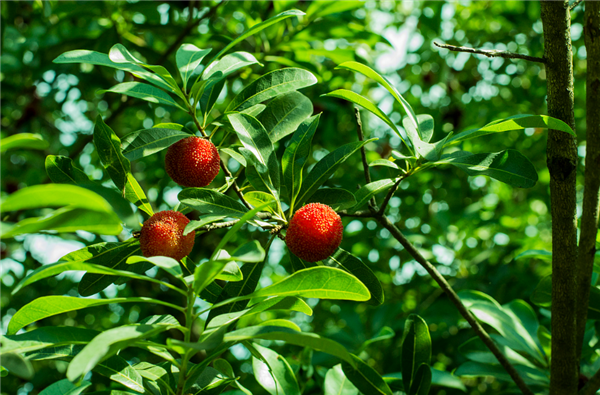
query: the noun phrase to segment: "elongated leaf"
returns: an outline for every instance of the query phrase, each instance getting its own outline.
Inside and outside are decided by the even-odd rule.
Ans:
[[[133,255],[140,254],[140,247],[138,243],[133,242],[125,242],[123,243],[101,243],[89,246],[71,253],[61,258],[60,261],[77,262],[88,262],[108,267],[113,269],[130,271],[138,274],[142,273],[151,267],[149,264],[145,263],[133,265],[126,265],[127,258]],[[118,282],[119,278],[102,273],[86,273],[80,281],[78,288],[80,295],[85,296],[89,296],[94,294],[103,290],[114,282]]]
[[[28,332],[16,335],[0,336],[1,340],[0,354],[11,353],[29,353],[50,347],[57,347],[70,344],[86,344],[98,334],[99,332],[83,328],[69,327],[41,327]]]
[[[575,136],[575,134],[569,126],[561,120],[544,115],[537,115],[522,114],[494,121],[481,128],[468,130],[460,133],[450,139],[448,143],[454,143],[481,136],[514,130],[523,130],[529,128],[540,128],[558,130]]]
[[[85,50],[73,50],[62,54],[52,61],[55,63],[59,64],[76,63],[84,63],[110,67],[129,72],[136,76],[152,83],[164,89],[170,90],[171,88],[164,80],[157,75],[141,67],[134,64],[122,63],[116,63],[110,60],[109,55],[93,51]]]
[[[357,202],[355,206],[349,212],[354,212],[366,204],[370,199],[378,194],[388,190],[393,187],[397,180],[395,179],[383,179],[366,184],[357,191],[355,195]]]
[[[151,303],[170,306],[170,304],[159,300],[143,297],[116,298],[114,299],[87,299],[64,296],[46,296],[35,299],[15,313],[11,319],[8,328],[8,335],[16,334],[22,328],[41,319],[66,312],[79,310],[85,308],[98,306],[115,303]]]
[[[282,20],[295,16],[299,16],[304,15],[304,12],[298,10],[292,9],[283,12],[253,26],[244,32],[230,43],[217,54],[208,64],[207,70],[213,62],[218,59],[236,45],[243,40],[249,37]]]
[[[339,364],[328,370],[325,376],[324,387],[324,395],[359,395],[359,391],[346,377],[342,369],[341,364]]]
[[[293,271],[295,272],[312,267],[314,267],[318,266],[317,263],[307,262],[297,257],[294,254],[290,253],[288,255],[290,259]]]
[[[178,193],[178,200],[183,204],[204,214],[210,214],[214,216],[224,216],[240,218],[249,211],[243,204],[223,194],[207,188],[187,188]]]
[[[183,82],[183,90],[185,91],[189,80],[196,69],[200,64],[202,60],[207,54],[211,52],[212,48],[204,49],[200,49],[192,44],[182,44],[176,54],[176,61],[179,72]]]
[[[473,338],[459,346],[459,352],[464,356],[470,360],[487,364],[497,364],[499,363],[496,357],[491,352],[487,346],[478,338]],[[535,367],[535,365],[520,354],[503,344],[496,342],[497,346],[511,364],[514,364],[526,366]],[[496,338],[500,338],[496,335],[492,334]]]
[[[209,224],[219,221],[225,218],[225,216],[214,216],[208,215],[202,217],[197,221],[190,221],[186,226],[184,230],[183,235],[185,236],[193,231],[197,230],[197,229]]]
[[[118,327],[103,332],[94,338],[71,362],[67,370],[67,378],[72,381],[76,381],[82,377],[95,367],[101,361],[115,354],[120,350],[130,345],[137,340],[142,340],[179,325],[180,324],[172,317],[168,320],[160,320],[152,324],[152,320],[148,323]]]
[[[358,105],[364,108],[372,113],[381,119],[403,140],[403,138],[395,124],[389,119],[387,115],[380,110],[375,104],[368,99],[354,92],[344,89],[338,89],[338,90],[328,93],[322,96],[334,97],[346,100]]]
[[[402,345],[402,367],[403,381],[405,388],[412,388],[412,384],[417,375],[417,370],[423,364],[429,365],[431,358],[431,339],[427,325],[423,319],[417,315],[411,314],[405,323]]]
[[[4,152],[10,149],[21,148],[43,150],[49,147],[49,143],[39,134],[23,133],[19,133],[0,139],[0,152]]]
[[[71,158],[64,156],[47,155],[45,162],[45,168],[48,175],[52,182],[60,184],[70,184],[74,185],[82,183],[89,183],[90,179],[80,168],[76,167]]]
[[[280,171],[279,164],[275,155],[273,145],[266,131],[261,123],[255,118],[249,115],[241,113],[236,113],[228,116],[230,122],[244,147],[254,155],[256,167],[257,171],[261,174],[267,174],[269,183],[267,185],[275,197],[278,197],[279,185],[279,175]]]
[[[364,3],[361,1],[353,1],[333,2],[326,0],[318,0],[310,3],[306,14],[306,18],[313,19],[336,13],[338,13],[350,10],[357,8],[363,7]],[[327,21],[330,22],[330,19]]]
[[[161,256],[146,257],[140,256],[129,256],[126,261],[127,264],[133,264],[141,262],[148,262],[155,266],[159,267],[176,277],[183,278],[181,267],[178,261],[172,258]]]
[[[149,129],[140,130],[129,134],[123,137],[122,142],[123,155],[130,160],[135,160],[143,157],[148,156],[167,148],[171,145],[184,138],[192,136],[184,131],[174,129],[158,128],[154,127]]]
[[[386,340],[393,338],[395,334],[394,330],[387,326],[385,326],[380,329],[378,333],[368,340],[366,341],[362,344],[361,349],[364,349],[373,343]]]
[[[419,134],[419,138],[422,139],[423,134],[420,130],[418,121],[413,109],[410,105],[392,84],[384,77],[379,74],[369,67],[360,63],[351,61],[340,64],[337,68],[345,69],[358,72],[374,80],[380,84],[389,91],[395,99],[402,105],[406,113],[417,129]]]
[[[279,282],[261,289],[254,293],[253,297],[258,297],[275,295],[282,296],[298,296],[325,299],[333,299],[363,301],[369,300],[371,296],[367,287],[354,276],[340,269],[328,267],[313,267],[296,272]]]
[[[528,159],[516,150],[505,150],[500,152],[492,153],[472,154],[464,152],[443,158],[436,163],[438,164],[451,164],[461,169],[471,176],[480,175],[485,175],[515,187],[522,188],[529,188],[534,186],[538,180],[538,176],[534,167]]]
[[[97,93],[107,93],[105,92],[120,93],[132,97],[141,99],[153,103],[166,105],[178,108],[185,111],[185,109],[176,102],[173,98],[163,91],[148,84],[137,82],[125,82],[116,85],[107,90],[101,90]]]
[[[416,152],[419,156],[424,158],[430,161],[434,161],[438,160],[446,141],[444,140],[434,144],[422,141],[418,131],[415,126],[413,121],[408,118],[404,118],[402,121],[403,126]]]
[[[224,56],[223,58],[207,67],[202,74],[202,79],[206,80],[216,75],[219,75],[224,78],[242,68],[255,64],[262,65],[253,55],[247,52],[239,51]]]
[[[428,395],[429,391],[432,381],[432,373],[430,368],[428,364],[423,363],[419,367],[412,382],[409,393],[409,395]]]
[[[20,355],[16,353],[4,353],[0,359],[1,366],[3,367],[13,374],[23,379],[30,380],[34,377],[35,371],[30,361],[24,358]]]
[[[487,376],[491,376],[498,380],[510,382],[513,382],[510,376],[502,366],[498,365],[481,364],[481,363],[469,361],[459,366],[454,373],[457,376],[476,377]],[[549,385],[549,379],[547,375],[537,369],[533,369],[529,367],[516,365],[515,368],[526,384],[531,385]]]
[[[15,293],[25,286],[29,285],[42,279],[57,275],[69,270],[86,271],[89,273],[101,274],[115,276],[123,276],[129,278],[142,280],[164,284],[163,282],[147,276],[121,270],[117,270],[110,268],[94,264],[82,262],[64,262],[60,261],[56,263],[42,266],[29,274],[17,285],[13,291],[13,295]]]
[[[355,355],[351,355],[353,361],[353,365],[346,363],[342,363],[342,369],[345,375],[362,394],[392,395],[392,391],[382,377],[372,368]]]
[[[324,182],[328,180],[329,178],[345,160],[364,145],[374,140],[374,138],[366,141],[360,141],[347,144],[340,147],[328,154],[317,163],[302,182],[302,187],[297,201],[300,205],[307,201]]]
[[[294,134],[289,145],[286,149],[282,158],[282,167],[284,183],[284,196],[287,196],[290,203],[296,197],[300,190],[302,182],[302,171],[311,149],[312,140],[320,119],[320,113],[301,123]],[[290,209],[294,208],[293,202]]]
[[[78,186],[63,184],[46,184],[27,187],[19,190],[3,200],[0,206],[0,210],[4,212],[46,207],[56,207],[69,206],[73,208],[81,208],[108,213],[112,212],[111,206],[100,196],[93,192]]]
[[[274,395],[286,394],[287,395],[300,395],[299,385],[292,369],[288,362],[282,356],[267,348],[254,344],[254,348],[259,352],[265,362],[255,357],[252,358],[252,364],[254,376],[257,381],[269,394]]]
[[[255,326],[247,327],[230,332],[225,335],[223,340],[226,342],[239,342],[247,340],[261,339],[272,340],[280,340],[288,343],[310,348],[336,356],[350,363],[354,362],[345,348],[340,344],[332,340],[310,333],[299,332],[293,329],[277,326],[260,326]]]
[[[526,250],[515,257],[514,260],[525,258],[534,257],[540,259],[544,259],[551,260],[552,256],[552,252],[551,251],[541,250]]]
[[[112,129],[105,124],[101,116],[97,116],[94,132],[94,142],[99,156],[103,164],[109,175],[119,190],[122,191],[124,197],[150,216],[154,214],[149,202],[140,186],[131,173],[130,161],[122,155],[120,146],[121,142]]]
[[[206,124],[208,117],[212,110],[217,100],[225,85],[226,79],[215,76],[205,81],[206,82],[202,88],[198,90],[197,97],[197,102],[199,102],[200,106],[204,119],[204,124]]]
[[[72,383],[67,379],[63,379],[52,384],[39,393],[39,395],[79,395],[89,387],[92,383],[87,381],[83,381],[78,385]]]
[[[273,195],[267,192],[257,191],[250,191],[244,195],[244,200],[252,206],[257,206],[262,204],[266,202],[272,202],[266,208],[273,213],[277,213],[277,204],[273,200]]]
[[[316,84],[317,80],[313,74],[305,70],[296,68],[284,68],[286,69],[277,70],[267,73],[250,84],[245,88],[231,101],[225,112],[240,111],[247,108],[284,93],[292,91]]]
[[[334,254],[327,258],[326,263],[329,266],[336,266],[350,273],[360,280],[368,289],[371,295],[370,304],[379,305],[384,302],[384,294],[382,286],[377,277],[369,267],[360,259],[348,252],[340,248],[338,248]]]
[[[308,199],[307,203],[313,203],[313,202],[325,204],[329,206],[336,211],[346,209],[356,205],[356,198],[352,193],[344,189],[338,188],[320,188]]]
[[[269,137],[272,142],[276,142],[294,132],[303,121],[312,115],[313,109],[311,101],[305,96],[299,92],[294,91],[277,97],[268,103],[265,109],[257,117],[268,133]]]
[[[264,311],[273,310],[298,311],[308,315],[312,315],[312,310],[302,299],[295,297],[272,297],[257,303],[244,310],[219,315],[212,319],[207,326],[207,330],[217,328],[224,325],[228,325],[236,321],[242,317],[258,314]]]
[[[23,234],[33,233],[37,233],[41,231],[52,230],[60,232],[74,232],[80,230],[98,234],[109,235],[117,235],[121,233],[123,229],[119,217],[113,212],[107,213],[103,211],[93,211],[86,209],[79,208],[63,207],[44,217],[38,217],[28,218],[19,222],[13,226],[2,231],[2,239],[8,238]]]
[[[421,137],[423,142],[428,143],[433,136],[434,130],[434,120],[432,116],[428,114],[417,114],[417,120],[419,125],[419,129],[421,133]]]
[[[246,167],[247,163],[243,155],[242,155],[233,149],[231,148],[222,148],[218,151],[225,153],[234,159],[244,167]]]
[[[387,159],[379,159],[373,161],[369,163],[369,167],[383,166],[392,168],[396,169],[400,169],[400,167],[394,162]]]

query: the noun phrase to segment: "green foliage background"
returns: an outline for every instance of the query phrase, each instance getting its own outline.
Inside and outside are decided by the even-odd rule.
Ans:
[[[18,133],[38,133],[51,144],[43,150],[12,149],[1,156],[2,197],[26,186],[50,182],[43,169],[46,154],[70,156],[92,178],[102,178],[101,166],[91,141],[94,120],[99,113],[119,136],[160,123],[190,121],[185,112],[110,93],[96,94],[127,78],[122,72],[90,65],[52,64],[52,60],[65,51],[85,48],[105,53],[119,41],[154,64],[161,64],[175,74],[174,52],[182,42],[218,50],[251,25],[292,7],[308,12],[299,24],[291,19],[241,43],[235,50],[249,51],[264,65],[245,69],[227,85],[227,94],[218,103],[225,103],[257,76],[285,66],[301,65],[319,77],[319,83],[302,91],[322,116],[314,141],[313,162],[342,144],[357,140],[352,104],[320,95],[341,88],[353,90],[373,99],[398,125],[403,112],[386,91],[371,81],[333,67],[349,59],[365,63],[389,77],[418,113],[430,113],[436,121],[435,142],[451,131],[458,132],[518,113],[545,114],[545,71],[538,64],[454,53],[433,47],[434,41],[542,56],[543,48],[539,3],[518,1],[404,2],[338,2],[332,13],[323,12],[334,3],[243,1],[217,5],[213,2],[92,2],[24,1],[2,3],[2,138]],[[515,148],[531,159],[541,178],[532,189],[516,189],[484,177],[468,177],[452,167],[423,172],[402,183],[389,211],[402,230],[458,289],[482,290],[503,304],[518,298],[527,300],[540,279],[551,271],[549,261],[513,258],[526,249],[550,250],[549,177],[545,164],[545,130],[502,133],[463,143],[472,153]],[[432,366],[449,372],[465,360],[456,349],[473,334],[439,289],[393,238],[373,221],[345,218],[346,229],[342,246],[369,263],[385,287],[386,303],[377,307],[352,302],[320,301],[309,320],[299,313],[295,320],[302,328],[339,340],[382,374],[400,372],[400,345],[405,319],[416,312],[429,324],[433,343]],[[76,295],[77,276],[70,274],[36,284],[11,297],[10,290],[27,272],[85,245],[117,239],[80,232],[67,235],[29,235],[1,242],[2,333],[15,311],[40,295]],[[98,307],[49,318],[39,324],[83,326],[97,330],[134,322],[149,313],[149,306],[127,304]],[[164,152],[132,163],[134,172],[155,209],[170,209],[179,188],[164,174]],[[314,372],[304,365],[300,347],[285,345],[278,351],[288,358],[308,393],[319,393],[325,369],[339,362],[322,353],[313,355]],[[585,58],[581,24],[583,13],[574,9],[572,31],[575,59],[575,112],[578,130],[584,128],[584,88]],[[11,376],[2,378],[2,394],[34,394],[56,379],[56,369],[64,375],[65,362],[38,363],[38,373],[31,384]],[[388,157],[392,149],[400,149],[400,141],[381,120],[363,113],[366,136],[380,139],[367,145],[368,161]],[[260,283],[265,286],[292,272],[284,243],[276,239]],[[364,181],[360,157],[356,154],[343,164],[327,185],[353,190]],[[106,289],[105,296],[158,296],[160,288],[139,281]],[[196,262],[208,257],[223,234],[217,230],[198,240],[191,258]],[[469,394],[497,393],[502,386],[497,380],[465,380]],[[248,353],[241,349],[226,358],[244,373],[252,371]],[[386,326],[393,328],[397,336],[360,349],[362,344]],[[251,235],[264,243],[267,234],[242,232],[236,241],[239,246]],[[373,180],[392,176],[385,167],[372,168]],[[257,394],[262,390],[249,375],[244,383]],[[537,308],[541,322],[549,327],[548,311]],[[196,25],[193,21],[209,9],[213,16]],[[144,359],[145,355],[125,350],[126,359]],[[433,389],[440,394],[462,393],[451,389]],[[152,306],[152,314],[162,314],[160,306]],[[12,213],[10,220],[16,221],[22,213]],[[222,172],[215,182],[222,183]]]

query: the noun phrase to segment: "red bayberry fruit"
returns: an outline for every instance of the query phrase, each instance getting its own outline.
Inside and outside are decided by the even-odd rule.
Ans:
[[[198,137],[189,137],[181,140],[170,146],[167,151],[165,159],[165,166],[167,174],[178,184],[184,187],[204,187],[210,184],[219,172],[220,166],[220,157],[214,144],[208,140]]]
[[[330,207],[324,204],[318,203],[311,203],[304,206],[297,211],[290,222],[286,235],[286,243],[291,252],[300,258],[308,262],[316,262],[325,259],[334,253],[341,243],[343,234],[343,227],[341,219],[337,213]]]
[[[160,211],[143,223],[139,240],[142,253],[145,257],[160,256],[165,256],[170,257],[179,261],[190,253],[194,244],[195,232],[193,231],[184,236],[183,232],[190,219],[178,211]]]

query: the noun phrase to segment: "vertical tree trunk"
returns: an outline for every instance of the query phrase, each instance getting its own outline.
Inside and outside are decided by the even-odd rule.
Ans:
[[[598,230],[598,215],[600,176],[600,1],[585,1],[584,34],[587,55],[586,98],[586,145],[585,176],[583,206],[581,221],[581,229],[578,256],[578,296],[577,301],[578,351],[581,350],[585,328],[594,258],[596,250],[596,237]]]
[[[563,132],[550,130],[548,135],[547,154],[547,163],[550,174],[550,183],[552,226],[552,271],[553,275],[552,292],[552,340],[551,395],[563,395],[576,394],[578,382],[578,359],[576,351],[576,316],[575,311],[577,242],[576,203],[576,177],[577,155],[575,138]],[[548,94],[548,115],[562,120],[574,129],[574,98],[572,52],[570,33],[570,14],[568,2],[541,1],[541,15],[543,24]]]

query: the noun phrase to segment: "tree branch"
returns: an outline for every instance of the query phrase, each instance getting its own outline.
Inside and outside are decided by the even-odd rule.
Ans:
[[[584,25],[584,36],[587,55],[586,96],[586,142],[585,173],[583,203],[580,227],[580,234],[578,254],[577,297],[577,351],[581,353],[587,318],[591,282],[596,246],[596,236],[598,231],[600,175],[600,3],[596,1],[588,1],[585,6]]]
[[[583,0],[577,0],[570,6],[569,11],[571,11],[579,5]]]
[[[441,274],[437,270],[433,264],[426,260],[394,224],[384,215],[378,215],[374,218],[395,237],[409,253],[429,274],[433,278],[455,306],[459,312],[470,325],[477,335],[484,343],[511,377],[520,390],[527,395],[533,395],[533,393],[512,365],[501,352],[486,331],[466,307],[462,302],[456,293]]]
[[[467,47],[457,46],[446,44],[442,44],[434,41],[435,46],[457,52],[463,52],[483,55],[489,57],[499,57],[507,59],[522,59],[530,61],[542,63],[546,63],[546,59],[532,56],[514,53],[507,51],[492,50],[478,49]]]
[[[578,393],[578,395],[595,395],[597,391],[600,387],[600,370],[598,370],[589,380],[585,385]]]

